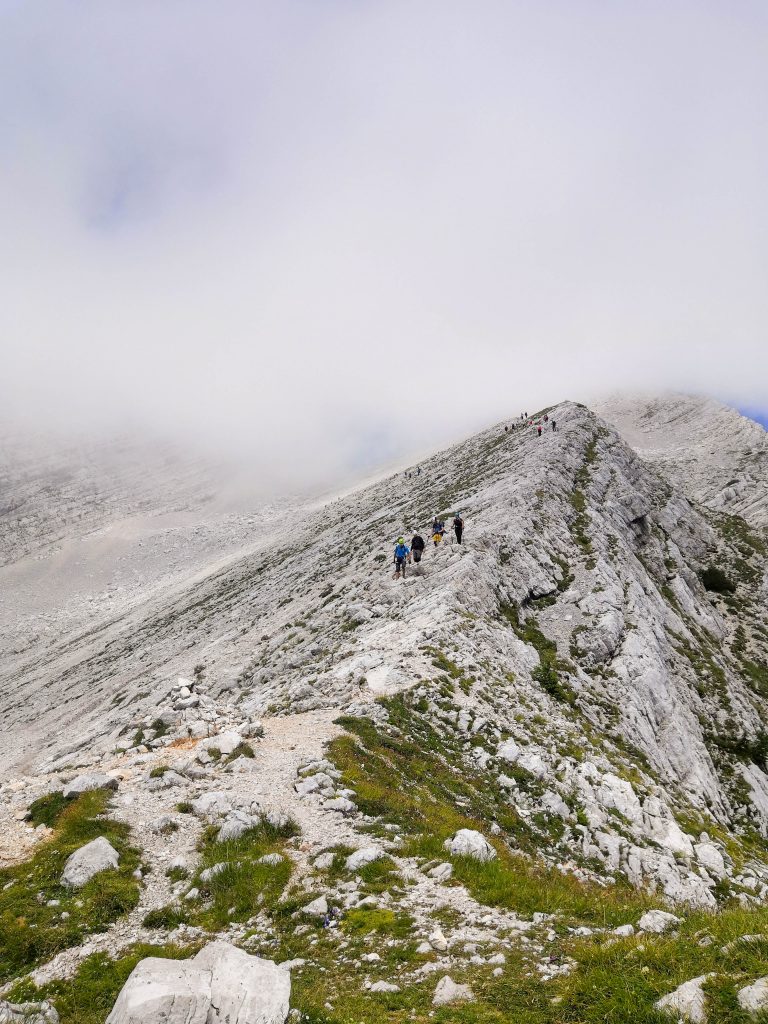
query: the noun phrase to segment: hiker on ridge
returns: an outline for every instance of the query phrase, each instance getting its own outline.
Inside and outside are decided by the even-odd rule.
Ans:
[[[411,551],[413,562],[418,564],[421,560],[425,547],[425,542],[418,532],[414,534],[414,535],[411,541]]]
[[[460,511],[457,511],[453,520],[453,528],[456,536],[456,540],[459,545],[462,543],[462,539],[464,524]]]
[[[410,554],[410,550],[403,537],[399,537],[394,551],[394,557],[395,571],[393,579],[398,579],[402,571],[402,578],[405,579],[406,564]]]

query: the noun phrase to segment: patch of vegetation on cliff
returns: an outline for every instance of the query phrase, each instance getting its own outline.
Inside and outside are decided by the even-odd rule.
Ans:
[[[536,911],[567,913],[582,921],[604,921],[619,924],[642,912],[642,908],[659,902],[622,884],[606,887],[587,883],[547,865],[538,853],[543,837],[510,806],[505,794],[489,775],[473,772],[461,759],[461,751],[444,738],[413,707],[410,693],[382,701],[397,732],[388,733],[366,718],[345,718],[338,720],[351,734],[334,740],[328,754],[344,775],[344,783],[356,791],[356,801],[362,812],[398,826],[405,839],[403,854],[424,859],[446,858],[443,842],[464,827],[487,834],[489,822],[494,820],[518,851],[513,852],[502,838],[488,837],[499,856],[486,864],[464,857],[451,857],[455,880],[465,885],[477,901],[531,915]]]

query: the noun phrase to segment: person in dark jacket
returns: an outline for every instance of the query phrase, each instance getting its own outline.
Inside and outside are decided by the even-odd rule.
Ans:
[[[462,544],[462,538],[464,526],[464,522],[460,512],[457,511],[453,520],[453,527],[456,537],[457,544]]]
[[[411,541],[411,552],[414,563],[420,563],[425,547],[425,543],[422,537],[417,533],[415,533]]]

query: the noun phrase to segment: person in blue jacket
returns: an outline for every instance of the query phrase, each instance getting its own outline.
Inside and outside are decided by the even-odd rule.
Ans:
[[[403,537],[399,537],[394,551],[394,562],[396,571],[393,578],[398,579],[402,573],[403,580],[405,578],[406,564],[410,556],[410,550]]]

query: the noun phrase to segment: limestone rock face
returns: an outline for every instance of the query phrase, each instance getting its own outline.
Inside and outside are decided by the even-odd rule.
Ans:
[[[281,969],[273,962],[250,955],[226,942],[217,941],[207,944],[192,960],[176,961],[149,957],[137,965],[119,995],[106,1024],[283,1024],[288,1014],[290,993],[290,972]]]
[[[59,1015],[53,1006],[47,1001],[37,1003],[31,1002],[16,1004],[0,1000],[0,1024],[59,1024]]]
[[[150,543],[137,566],[125,555],[137,580],[146,568],[147,595],[88,600],[93,629],[73,632],[68,613],[35,616],[37,634],[21,620],[0,666],[1,769],[18,764],[19,779],[0,777],[0,859],[21,842],[23,853],[51,834],[39,821],[60,802],[34,803],[78,771],[72,791],[120,777],[110,814],[131,827],[131,842],[142,848],[141,907],[88,938],[88,949],[111,953],[147,936],[144,919],[174,921],[173,941],[198,943],[212,893],[223,914],[220,934],[245,947],[268,921],[276,888],[291,871],[295,931],[310,956],[319,932],[343,951],[344,913],[365,919],[408,913],[424,963],[397,975],[397,985],[424,984],[430,993],[451,962],[481,997],[470,969],[505,971],[494,956],[523,944],[542,982],[583,969],[584,959],[568,953],[545,899],[516,914],[488,906],[461,867],[519,855],[594,891],[626,881],[663,906],[613,933],[561,915],[574,945],[598,932],[604,942],[653,948],[656,934],[675,929],[693,906],[713,910],[728,893],[747,909],[768,903],[768,849],[743,837],[768,833],[768,771],[765,760],[768,558],[765,538],[727,510],[757,513],[763,479],[742,484],[751,455],[735,458],[723,486],[711,489],[681,449],[674,456],[674,483],[650,444],[642,458],[604,421],[582,406],[565,401],[550,412],[558,431],[493,427],[421,462],[419,475],[398,473],[321,503],[298,500],[293,510],[250,511],[266,528],[256,547],[244,521],[215,518],[194,542],[217,552],[214,534],[226,524],[249,535],[248,547],[173,581],[152,576]],[[422,561],[395,582],[388,560],[390,539],[413,529],[423,533],[447,496],[465,511],[467,543],[428,544]],[[386,969],[362,967],[401,939],[397,927],[390,938],[375,937],[354,984],[369,991]],[[268,883],[248,907],[226,891],[264,853],[254,873]],[[39,968],[47,979],[67,976],[81,950],[66,950]],[[183,530],[170,530],[161,543],[174,546],[180,573],[188,567]],[[69,910],[38,888],[32,894],[57,922]],[[241,837],[258,822],[268,844],[254,851]],[[192,1021],[197,1011],[196,985],[178,980]],[[665,406],[659,446],[677,432],[673,410]],[[291,956],[280,928],[271,937],[275,960]],[[253,758],[226,756],[247,736]],[[12,602],[0,601],[0,635],[13,612]],[[373,885],[364,866],[380,858],[381,878]],[[667,1001],[682,1012],[684,997],[696,991],[695,983]],[[0,470],[1,522],[7,518],[6,479]],[[435,841],[432,822],[457,821]],[[681,927],[680,943],[708,940]],[[330,1016],[345,1014],[328,993]],[[354,551],[344,538],[366,538]]]
[[[93,876],[105,870],[118,867],[119,861],[119,854],[104,837],[98,837],[71,854],[66,863],[61,878],[61,884],[69,888],[79,888],[86,884]]]

